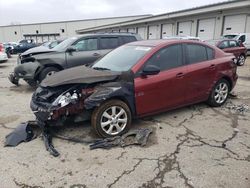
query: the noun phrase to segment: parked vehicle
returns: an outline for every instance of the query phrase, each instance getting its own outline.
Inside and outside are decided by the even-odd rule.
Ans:
[[[17,54],[22,53],[29,49],[37,46],[32,39],[28,40],[24,39],[26,40],[21,40],[18,45],[13,48],[12,52],[13,54]]]
[[[240,66],[244,65],[247,55],[247,50],[245,46],[241,43],[240,44],[237,40],[231,39],[224,39],[220,40],[215,40],[207,41],[209,44],[214,45],[221,49],[225,52],[229,53],[233,53],[234,54],[236,58],[236,62],[235,63]]]
[[[20,78],[24,79],[26,82],[32,86],[36,85],[42,81],[45,77],[61,70],[81,65],[91,64],[96,60],[109,52],[113,49],[123,44],[141,39],[138,35],[134,34],[126,33],[119,34],[113,33],[109,33],[107,34],[89,34],[81,36],[69,38],[64,41],[55,47],[51,49],[47,49],[38,54],[30,53],[23,53],[18,59],[18,64],[15,68],[13,73],[11,73],[9,78],[12,83],[17,84]]]
[[[244,43],[242,44],[247,48],[248,54],[249,56],[250,52],[250,33],[233,33],[231,34],[227,34],[223,36],[223,38],[230,39],[234,39],[240,42],[240,43]]]
[[[7,53],[8,58],[11,58],[11,54],[13,53],[12,50],[14,49],[13,45],[12,45],[9,43],[3,43],[3,45],[5,49],[6,55]]]
[[[0,44],[0,63],[6,62],[8,59],[8,57],[5,51],[4,45],[1,43]]]
[[[93,127],[98,134],[103,137],[110,137],[123,134],[130,128],[132,118],[137,117],[142,117],[165,111],[200,102],[205,101],[212,106],[217,107],[223,105],[226,101],[230,92],[234,87],[236,83],[237,77],[236,71],[237,67],[233,61],[234,56],[230,54],[225,53],[221,50],[206,43],[187,40],[150,40],[134,42],[124,45],[114,50],[96,62],[91,67],[81,66],[65,70],[57,73],[46,78],[32,96],[31,107],[39,122],[46,126],[62,125],[65,119],[70,118],[76,121],[90,119]]]
[[[31,60],[32,61],[33,61],[33,57],[34,55],[48,53],[53,52],[55,51],[50,49],[52,49],[62,42],[63,40],[61,39],[59,40],[52,41],[48,42],[45,42],[45,43],[41,45],[30,49],[20,54],[19,53],[18,60],[16,61],[21,62],[19,61],[23,60],[22,62]]]

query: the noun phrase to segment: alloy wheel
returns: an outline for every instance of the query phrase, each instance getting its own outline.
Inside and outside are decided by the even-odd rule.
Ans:
[[[109,135],[117,135],[124,130],[128,122],[128,117],[126,112],[122,107],[116,106],[112,106],[103,112],[100,121],[101,127],[104,132]]]
[[[214,98],[215,100],[218,104],[222,104],[227,98],[228,94],[228,89],[229,91],[228,85],[225,83],[223,82],[218,85],[217,86],[215,90]]]
[[[244,65],[245,61],[245,59],[244,55],[240,55],[238,62],[238,63],[240,66]]]

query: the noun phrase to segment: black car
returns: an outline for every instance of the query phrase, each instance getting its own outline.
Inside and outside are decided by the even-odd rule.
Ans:
[[[12,83],[18,85],[18,80],[21,78],[25,80],[28,84],[32,86],[36,85],[42,81],[47,76],[59,71],[69,68],[81,65],[87,65],[92,63],[101,57],[105,55],[113,49],[126,43],[134,41],[141,40],[141,39],[138,35],[129,33],[106,33],[102,34],[88,34],[80,36],[68,38],[54,48],[45,50],[41,53],[37,54],[24,53],[19,56],[18,60],[18,64],[15,68],[13,73],[10,74],[9,78]]]
[[[22,53],[29,49],[37,46],[32,39],[27,40],[25,39],[26,40],[21,40],[18,45],[13,48],[12,52],[13,54],[17,54]]]

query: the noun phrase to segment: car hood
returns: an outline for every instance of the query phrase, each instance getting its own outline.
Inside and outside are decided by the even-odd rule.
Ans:
[[[37,46],[39,47],[35,47],[28,50],[22,53],[21,55],[24,56],[31,54],[33,55],[36,54],[47,53],[55,51],[44,46]]]
[[[95,70],[91,68],[89,68],[85,66],[79,66],[72,68],[61,71],[50,76],[44,79],[41,84],[42,87],[54,87],[71,84],[91,84],[100,82],[111,81],[116,79],[122,73],[117,72],[105,71]]]

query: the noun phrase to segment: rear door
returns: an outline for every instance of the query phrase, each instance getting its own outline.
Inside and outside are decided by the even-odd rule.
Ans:
[[[233,40],[230,40],[229,43],[229,47],[228,52],[233,53],[234,54],[237,59],[244,50],[244,48],[240,47],[240,46],[237,41]]]
[[[82,38],[75,42],[72,46],[73,47],[77,50],[73,52],[66,52],[66,57],[67,65],[68,67],[72,67],[87,64],[89,64],[93,62],[101,56],[101,54],[98,49],[98,38],[96,37],[93,37],[89,38]]]
[[[185,47],[186,54],[187,72],[185,82],[186,80],[187,87],[187,91],[186,89],[187,95],[186,94],[187,98],[186,97],[187,102],[191,104],[205,100],[206,100],[209,94],[211,86],[214,84],[214,80],[216,71],[216,61],[214,58],[214,50],[211,48],[198,44],[186,44]]]
[[[183,52],[182,45],[178,44],[179,45],[174,45],[163,48],[157,52],[145,63],[143,67],[147,65],[154,65],[160,68],[161,72],[159,74],[150,76],[138,76],[135,80],[135,91],[137,114],[140,116],[164,110],[173,108],[185,103],[185,99],[186,87],[185,78],[186,68],[183,64],[183,60],[182,55]]]

